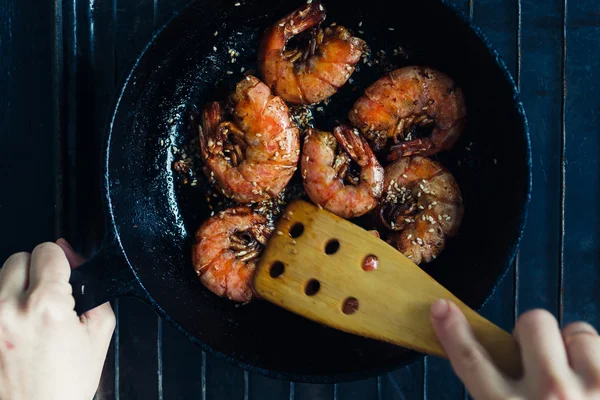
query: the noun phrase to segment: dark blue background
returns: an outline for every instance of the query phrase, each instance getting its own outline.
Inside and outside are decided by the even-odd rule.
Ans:
[[[0,184],[0,259],[14,252],[31,249],[35,244],[64,235],[88,256],[97,247],[103,233],[98,178],[102,130],[119,83],[153,33],[184,5],[185,0],[72,0],[40,2],[35,0],[1,0],[0,5]],[[528,225],[517,261],[482,313],[505,329],[511,329],[518,314],[535,307],[545,307],[565,322],[584,319],[599,326],[600,253],[598,243],[600,232],[599,163],[600,139],[600,4],[595,0],[456,0],[456,4],[481,26],[503,56],[520,87],[530,123],[534,166],[534,189]],[[454,376],[446,361],[432,358],[375,379],[336,385],[291,384],[250,374],[203,353],[136,299],[123,298],[114,303],[118,324],[97,399],[347,399],[461,399],[466,396],[463,386]]]

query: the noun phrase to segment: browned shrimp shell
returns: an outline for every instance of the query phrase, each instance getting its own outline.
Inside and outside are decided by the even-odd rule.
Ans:
[[[430,159],[418,156],[400,158],[385,168],[384,186],[385,194],[377,211],[382,222],[388,229],[387,241],[417,264],[432,262],[445,248],[447,238],[456,235],[462,220],[464,209],[460,190],[453,176],[440,164]]]
[[[394,70],[373,83],[355,103],[348,116],[353,125],[360,129],[373,143],[376,150],[382,149],[391,138],[395,144],[401,142],[392,148],[391,159],[414,154],[428,156],[451,148],[461,135],[466,121],[466,108],[463,92],[449,76],[432,68],[411,66]],[[414,136],[417,127],[432,129],[427,137],[418,138]]]
[[[225,296],[234,301],[241,302],[250,302],[254,297],[252,283],[258,258],[270,234],[265,217],[255,213],[249,207],[235,207],[222,212],[204,222],[196,232],[192,253],[192,259],[194,267],[202,283],[212,292],[219,296]]]
[[[335,127],[334,134],[310,128],[306,136],[302,150],[301,167],[304,187],[309,198],[316,204],[337,215],[347,219],[361,216],[370,211],[377,205],[383,189],[383,169],[364,138],[355,130],[347,126]],[[348,170],[352,159],[361,168],[358,177],[351,177]]]
[[[284,189],[295,171],[300,152],[300,146],[298,129],[292,121],[288,107],[280,97],[273,96],[269,88],[257,78],[249,75],[236,85],[236,89],[230,98],[230,106],[231,116],[228,120],[224,107],[218,102],[208,103],[203,112],[202,128],[199,133],[201,152],[204,163],[204,172],[213,184],[226,196],[240,203],[262,202],[276,196]]]
[[[264,80],[276,94],[288,102],[298,104],[311,104],[327,99],[347,82],[361,57],[365,42],[351,35],[347,29],[341,26],[329,27],[321,29],[319,25],[325,18],[325,9],[319,1],[312,1],[281,19],[266,31],[262,39],[259,50],[259,69]],[[307,47],[303,49],[292,49],[287,47],[288,41],[293,37],[310,29],[312,36]]]

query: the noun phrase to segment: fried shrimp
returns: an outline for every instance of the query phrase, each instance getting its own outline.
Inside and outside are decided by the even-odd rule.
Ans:
[[[390,138],[395,144],[391,150],[390,159],[416,154],[424,156],[429,156],[451,148],[462,134],[466,121],[466,108],[463,92],[450,77],[439,71],[427,67],[411,66],[394,70],[378,80],[365,90],[364,94],[355,103],[348,116],[352,124],[361,130],[372,143],[377,152],[385,147]],[[430,129],[431,133],[425,137],[416,137],[416,128]]]
[[[353,129],[347,126],[335,127],[335,135],[314,129],[309,129],[303,147],[301,161],[301,168],[304,186],[308,196],[314,203],[343,218],[352,218],[361,216],[376,207],[383,190],[383,169],[370,148],[365,138]],[[358,176],[352,176],[349,166],[351,161],[357,162],[360,172]]]
[[[444,250],[447,238],[456,235],[462,220],[464,209],[460,190],[454,178],[446,169],[436,162],[420,156],[400,158],[385,168],[384,195],[377,210],[380,219],[388,230],[387,241],[417,264],[431,262]]]
[[[298,128],[292,121],[288,107],[280,97],[273,96],[267,86],[255,77],[247,75],[237,86],[230,99],[229,110],[233,120],[226,120],[226,111],[220,102],[209,103],[203,111],[202,126],[199,133],[201,153],[204,163],[203,171],[213,184],[226,196],[240,203],[248,203],[264,201],[279,194],[287,184],[295,171],[300,151]]]
[[[219,296],[225,296],[234,301],[247,303],[254,298],[252,283],[257,261],[271,233],[268,227],[266,218],[253,212],[249,207],[238,207],[228,209],[209,219],[200,226],[195,235],[195,243],[192,249],[192,261],[195,269],[201,281],[210,291]]]
[[[311,104],[327,99],[346,83],[352,74],[365,46],[364,41],[354,36],[345,28],[341,26],[322,28],[318,25],[325,19],[326,13],[322,4],[317,1],[312,1],[278,21],[265,32],[259,47],[259,68],[264,81],[272,88],[274,92],[288,102],[298,104]],[[287,49],[288,41],[295,36],[310,29],[311,38],[305,49]]]

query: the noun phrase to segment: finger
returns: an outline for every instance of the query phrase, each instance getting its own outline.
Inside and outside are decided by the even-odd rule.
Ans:
[[[74,250],[70,244],[63,238],[59,238],[56,243],[64,252],[70,264],[71,268],[75,268],[84,263],[86,259]]]
[[[567,352],[569,363],[574,371],[581,376],[588,387],[596,387],[600,388],[600,337],[595,328],[588,324],[583,322],[577,322],[566,326],[563,330],[563,337]]]
[[[509,385],[505,378],[496,368],[491,361],[488,354],[475,337],[469,324],[461,311],[455,304],[445,300],[439,300],[431,306],[431,320],[435,331],[456,373],[466,386],[469,391],[474,398],[501,399],[508,397],[509,391]]]
[[[69,263],[62,248],[53,243],[44,243],[37,246],[32,253],[31,258],[30,275],[29,273],[30,284],[29,291],[33,290],[38,286],[46,282],[63,282],[68,284],[70,275],[70,268]]]
[[[553,315],[544,310],[534,310],[521,315],[515,327],[515,337],[521,347],[525,376],[531,379],[534,386],[539,390],[563,388],[570,388],[569,380],[572,375],[569,365],[563,339],[557,321]]]
[[[8,298],[17,297],[23,294],[27,288],[31,254],[23,252],[21,253],[16,253],[8,258],[0,271],[0,298]]]
[[[80,316],[81,322],[87,327],[88,333],[94,342],[107,347],[109,344],[116,325],[116,318],[109,301],[93,309],[88,311]]]
[[[32,291],[27,298],[26,307],[28,311],[42,316],[42,321],[48,324],[56,322],[61,322],[68,318],[76,316],[74,312],[74,299],[71,295],[67,296],[52,287],[53,284],[45,284],[37,287],[36,290]]]

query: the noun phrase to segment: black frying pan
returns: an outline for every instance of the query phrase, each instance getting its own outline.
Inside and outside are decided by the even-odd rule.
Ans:
[[[299,2],[240,0],[242,4],[212,0],[192,4],[165,26],[142,53],[122,88],[108,129],[104,157],[104,193],[109,232],[102,250],[88,263],[73,272],[72,279],[79,313],[116,296],[137,295],[200,346],[238,365],[274,377],[298,381],[324,382],[363,378],[399,368],[420,356],[405,349],[328,329],[262,301],[240,307],[207,291],[199,282],[190,262],[190,248],[194,231],[209,215],[202,181],[197,187],[182,185],[180,177],[172,172],[173,155],[169,143],[182,147],[196,135],[187,120],[195,105],[224,98],[241,76],[240,67],[256,69],[256,51],[261,33],[268,25],[299,6]],[[448,4],[433,0],[395,2],[393,6],[384,1],[326,1],[328,19],[358,31],[374,51],[384,49],[394,65],[426,64],[451,74],[465,91],[468,109],[468,129],[453,151],[440,155],[439,160],[454,173],[462,189],[466,212],[460,235],[451,241],[445,253],[425,269],[437,280],[473,308],[481,308],[507,270],[516,253],[525,222],[531,183],[531,155],[526,119],[513,80],[499,56],[476,27]],[[363,67],[353,75],[354,85],[348,85],[333,97],[326,115],[317,116],[317,127],[330,130],[337,119],[343,119],[360,92],[383,73],[381,66]],[[240,51],[235,64],[229,64],[228,47]],[[400,45],[402,55],[392,56]]]

